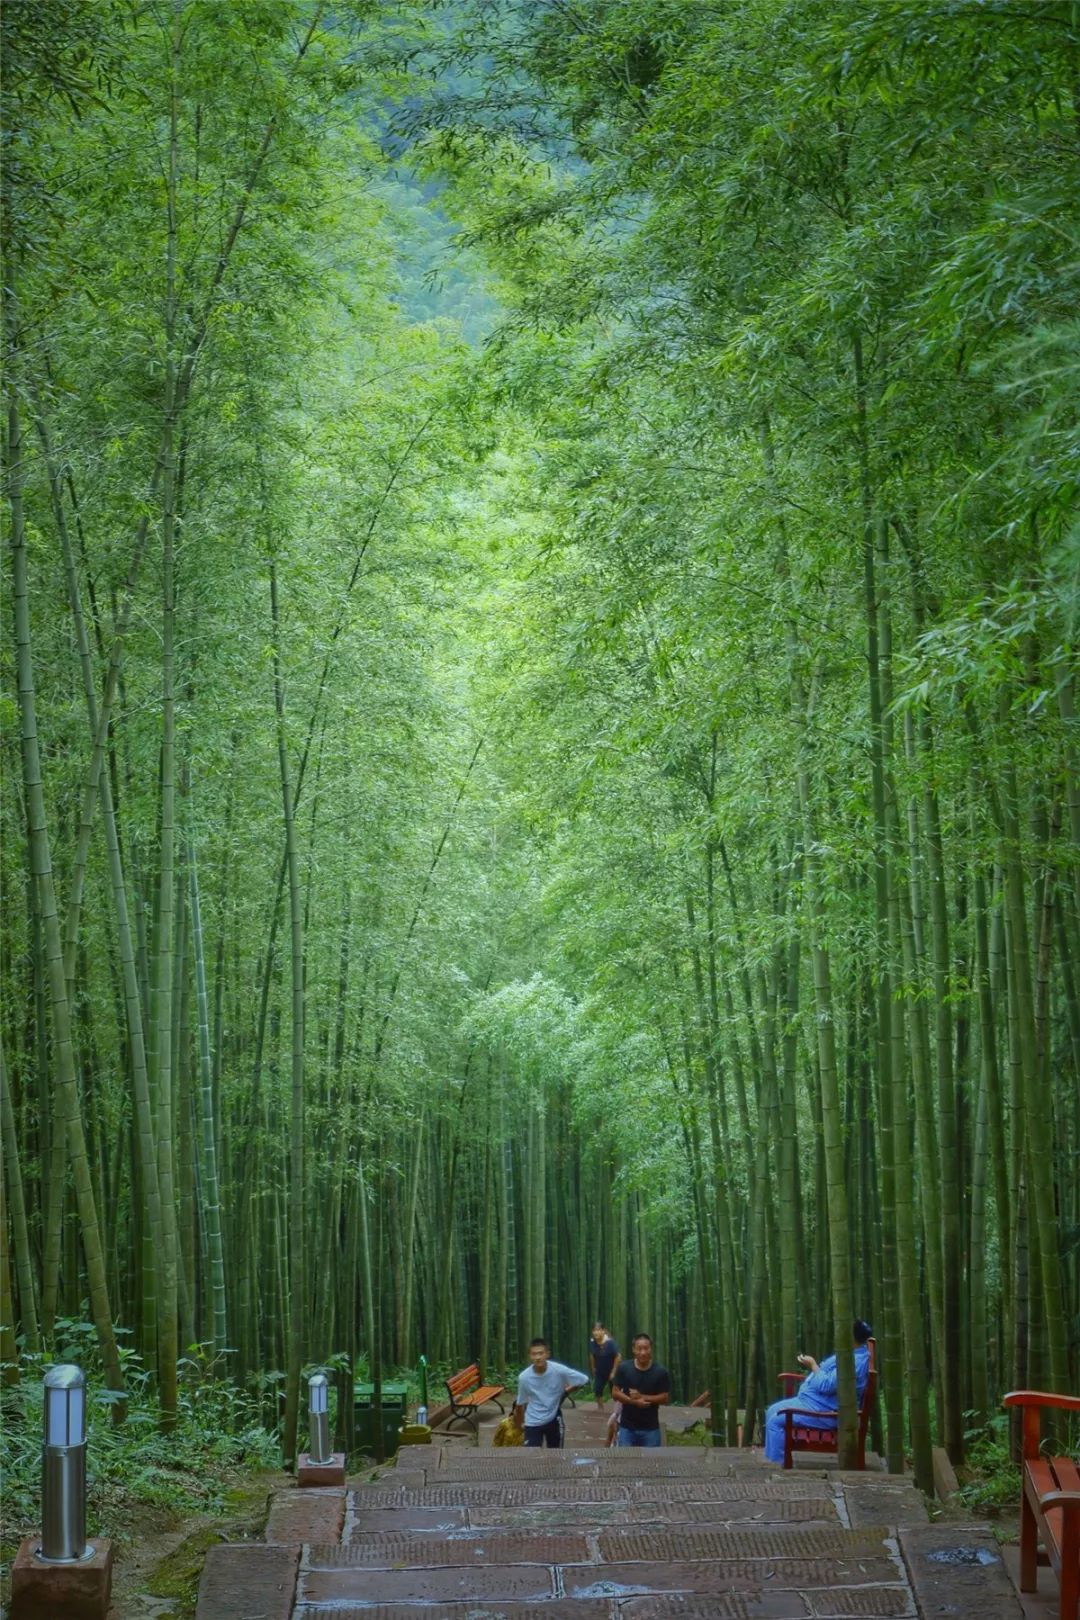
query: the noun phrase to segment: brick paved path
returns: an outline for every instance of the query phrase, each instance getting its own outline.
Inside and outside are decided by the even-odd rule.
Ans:
[[[699,1448],[606,1451],[595,1448],[598,1414],[581,1412],[571,1418],[569,1438],[595,1442],[558,1453],[478,1448],[467,1441],[403,1451],[396,1465],[341,1490],[283,1490],[273,1501],[265,1544],[216,1548],[208,1555],[197,1620],[517,1620],[650,1620],[676,1615],[688,1620],[861,1620],[865,1617],[969,1617],[973,1620],[1019,1620],[1021,1612],[989,1531],[979,1526],[929,1526],[921,1498],[911,1486],[882,1474],[841,1475],[817,1469],[785,1474],[747,1453]]]

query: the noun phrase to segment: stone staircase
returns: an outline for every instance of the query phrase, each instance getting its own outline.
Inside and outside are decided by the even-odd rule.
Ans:
[[[922,1499],[909,1484],[883,1474],[843,1474],[819,1468],[784,1474],[751,1453],[675,1446],[648,1451],[575,1447],[557,1453],[457,1445],[408,1448],[393,1465],[344,1489],[286,1489],[273,1498],[264,1544],[221,1546],[207,1556],[197,1620],[558,1620],[652,1620],[675,1615],[690,1620],[859,1620],[863,1617],[969,1617],[973,1620],[1018,1620],[1022,1613],[989,1531],[982,1526],[929,1526]]]

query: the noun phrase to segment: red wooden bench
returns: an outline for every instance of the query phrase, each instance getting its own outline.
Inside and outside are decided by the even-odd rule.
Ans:
[[[499,1398],[505,1391],[505,1386],[483,1385],[479,1365],[473,1364],[453,1374],[445,1381],[450,1401],[451,1413],[448,1424],[460,1418],[478,1428],[480,1407],[489,1402],[495,1402],[501,1411],[505,1410]]]
[[[822,1428],[809,1424],[799,1424],[799,1417],[809,1418],[817,1415],[811,1409],[801,1412],[796,1408],[784,1412],[784,1469],[793,1468],[793,1455],[796,1451],[829,1454],[836,1454],[838,1450],[838,1434],[836,1428]],[[859,1409],[856,1467],[861,1470],[865,1468],[866,1437],[876,1391],[877,1373],[875,1361],[876,1341],[871,1337],[867,1342],[869,1353],[869,1367],[867,1379]],[[779,1377],[783,1386],[785,1399],[793,1398],[806,1374],[780,1373]]]
[[[1060,1591],[1060,1620],[1077,1620],[1080,1603],[1080,1473],[1075,1462],[1067,1457],[1045,1457],[1041,1451],[1040,1409],[1052,1408],[1080,1415],[1080,1397],[1025,1390],[1005,1394],[1003,1406],[1023,1409],[1023,1494],[1021,1510],[1020,1587],[1024,1593],[1037,1591],[1038,1543],[1041,1539],[1048,1559],[1058,1576]]]

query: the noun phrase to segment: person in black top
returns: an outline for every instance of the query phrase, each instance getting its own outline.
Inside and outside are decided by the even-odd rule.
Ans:
[[[653,1347],[649,1334],[638,1334],[632,1342],[633,1362],[620,1362],[613,1381],[613,1397],[620,1405],[620,1422],[617,1434],[617,1446],[655,1447],[663,1443],[658,1408],[670,1401],[670,1379],[667,1370],[653,1360]]]
[[[604,1410],[604,1393],[611,1381],[621,1359],[618,1345],[602,1323],[598,1322],[593,1326],[589,1348],[589,1361],[593,1374],[595,1396],[598,1410]]]

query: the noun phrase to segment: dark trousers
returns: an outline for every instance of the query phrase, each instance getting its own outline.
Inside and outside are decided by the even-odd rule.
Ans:
[[[547,1447],[557,1449],[563,1446],[564,1425],[560,1414],[545,1424],[533,1426],[526,1424],[524,1431],[526,1447]]]

